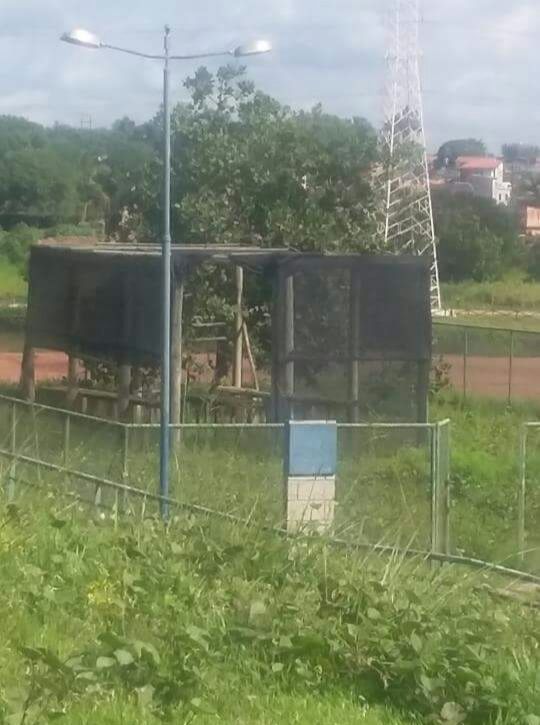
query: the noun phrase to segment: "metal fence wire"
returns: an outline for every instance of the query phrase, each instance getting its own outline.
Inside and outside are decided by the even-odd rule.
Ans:
[[[510,402],[535,399],[540,400],[540,333],[536,332],[458,324],[433,321],[433,361],[442,378],[446,379],[463,397],[472,396],[480,396],[506,400]]]
[[[338,426],[338,460],[334,535],[350,543],[412,549],[443,554],[450,552],[449,463],[449,421],[433,424],[343,424]],[[73,495],[103,510],[142,514],[158,514],[160,498],[158,494],[159,426],[118,423],[0,396],[0,471],[7,496],[13,500],[24,484],[49,488],[53,495]],[[175,427],[171,431],[173,448],[171,505],[273,527],[284,526],[284,426],[277,424],[194,424]]]

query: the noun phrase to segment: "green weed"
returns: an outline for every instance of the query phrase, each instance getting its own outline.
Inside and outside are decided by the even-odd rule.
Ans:
[[[460,309],[508,309],[517,311],[522,310],[540,310],[540,284],[527,280],[521,271],[513,271],[500,280],[485,282],[477,282],[471,281],[456,283],[449,283],[442,285],[442,294],[445,307],[449,309],[455,308]]]
[[[159,521],[117,522],[95,518],[77,504],[63,508],[29,493],[0,512],[0,599],[4,635],[0,648],[0,695],[4,720],[30,725],[57,717],[67,722],[283,722],[398,722],[429,721],[488,723],[504,717],[506,722],[521,723],[540,712],[539,623],[537,612],[514,603],[497,602],[483,588],[495,584],[481,574],[471,577],[452,569],[433,570],[421,561],[386,560],[330,549],[322,538],[293,544],[252,526],[236,526],[180,516],[166,528]],[[374,710],[378,706],[397,708],[403,719]],[[133,719],[119,719],[123,708]]]

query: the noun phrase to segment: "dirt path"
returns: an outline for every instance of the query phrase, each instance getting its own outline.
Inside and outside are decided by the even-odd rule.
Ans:
[[[36,351],[35,364],[36,381],[58,380],[67,376],[68,364],[68,359],[66,355],[60,352],[46,351]],[[22,357],[22,353],[14,352],[2,352],[0,355],[0,381],[4,383],[19,383],[20,375]]]
[[[540,357],[514,357],[511,377],[508,357],[490,357],[468,356],[466,367],[466,390],[469,394],[495,398],[507,399],[511,390],[512,400],[540,400]],[[449,376],[453,386],[459,391],[464,391],[464,361],[462,356],[445,355],[443,359],[451,365]]]
[[[467,359],[466,372],[466,389],[469,394],[502,399],[507,399],[509,394],[510,378],[509,361],[507,357],[489,357],[471,356]],[[511,388],[513,400],[540,400],[540,357],[525,358],[516,357],[513,362]],[[67,376],[68,359],[64,353],[51,351],[37,351],[35,360],[36,380],[41,381],[59,380]],[[17,352],[1,352],[0,357],[0,382],[15,384],[19,382],[22,354]],[[464,383],[464,363],[462,355],[445,355],[444,360],[450,364],[449,376],[452,384],[458,391],[463,391]]]

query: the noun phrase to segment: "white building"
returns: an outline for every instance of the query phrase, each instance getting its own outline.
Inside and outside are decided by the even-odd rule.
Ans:
[[[502,159],[491,157],[461,156],[456,159],[456,169],[459,182],[470,184],[476,195],[493,200],[499,204],[508,205],[510,201],[512,192],[512,184],[504,180],[504,163]]]

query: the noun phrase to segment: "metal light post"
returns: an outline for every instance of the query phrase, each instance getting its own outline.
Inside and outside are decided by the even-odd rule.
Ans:
[[[164,158],[163,201],[162,272],[162,339],[161,362],[161,408],[160,431],[160,478],[161,516],[168,519],[169,511],[168,501],[169,493],[170,433],[170,394],[171,384],[170,364],[171,332],[170,328],[171,306],[171,125],[169,60],[189,60],[223,56],[243,57],[268,53],[272,49],[269,41],[259,40],[240,46],[233,50],[217,52],[175,56],[170,55],[169,44],[170,28],[166,26],[164,32],[164,54],[153,55],[103,43],[95,34],[83,29],[76,29],[61,36],[62,41],[75,45],[93,49],[107,49],[153,60],[160,60],[164,62],[163,83],[164,142],[163,148]]]

